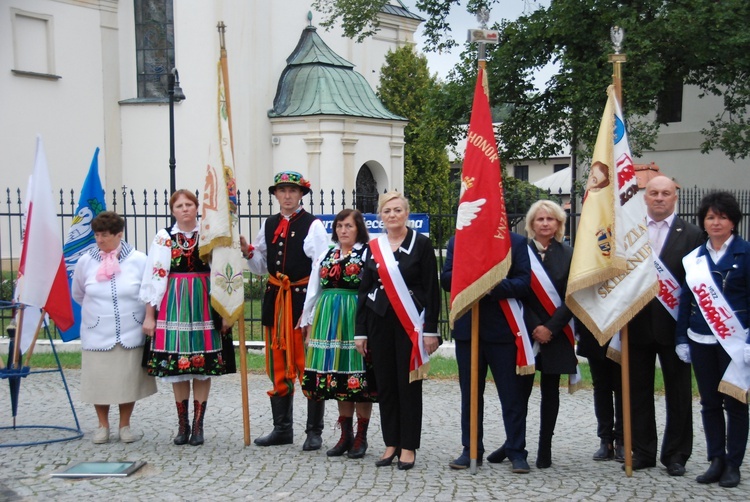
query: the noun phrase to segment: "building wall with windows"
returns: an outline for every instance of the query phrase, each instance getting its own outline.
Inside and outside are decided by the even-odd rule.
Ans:
[[[40,0],[0,0],[0,94],[3,100],[0,115],[0,139],[2,186],[25,189],[33,166],[37,133],[42,135],[54,187],[71,188],[81,184],[96,146],[104,146],[105,98],[110,92],[104,74],[105,61],[102,45],[103,26],[116,15],[116,2],[100,2],[94,7],[88,6],[91,2],[71,2]]]
[[[704,138],[700,131],[708,126],[708,121],[714,119],[723,109],[723,98],[710,95],[699,98],[700,90],[692,86],[685,86],[683,90],[681,120],[661,126],[654,149],[643,153],[635,162],[640,163],[655,162],[664,174],[673,178],[684,187],[698,186],[703,188],[742,189],[750,188],[750,157],[732,162],[722,151],[714,151],[703,155],[699,150]]]
[[[148,0],[0,0],[0,68],[0,92],[7,97],[0,119],[0,144],[7,167],[2,186],[25,188],[33,162],[36,132],[43,134],[53,185],[66,190],[79,189],[96,147],[101,147],[100,174],[108,192],[123,186],[140,191],[169,187],[169,108],[167,98],[139,94],[135,7]],[[203,188],[209,141],[218,126],[214,111],[217,89],[217,67],[220,47],[217,23],[225,22],[232,110],[236,175],[239,189],[266,190],[276,170],[294,169],[311,175],[307,148],[299,148],[304,139],[273,144],[269,116],[280,75],[308,22],[309,0],[262,1],[230,0],[160,0],[163,5],[173,4],[173,34],[165,38],[173,40],[174,62],[187,100],[174,105],[176,177],[177,187]],[[359,44],[343,37],[339,29],[317,31],[334,52],[349,60],[375,90],[387,50],[411,43],[420,20],[384,14],[383,27],[377,36]],[[403,154],[393,155],[393,138],[377,139],[379,155],[371,170],[379,185],[403,189]],[[13,35],[13,19],[17,10],[33,14],[22,19],[42,17],[35,29],[47,22],[53,26],[48,43],[35,35],[23,40]],[[345,156],[330,155],[320,163],[325,168],[314,174],[325,187],[340,180]],[[354,153],[351,162],[358,169],[376,157],[354,143],[336,148],[341,151],[348,148]],[[26,60],[38,61],[29,68],[32,75],[13,73],[26,67],[15,61],[13,47],[20,45]],[[51,68],[39,66],[40,53],[49,46],[54,53]],[[319,26],[323,16],[313,11],[311,24]]]

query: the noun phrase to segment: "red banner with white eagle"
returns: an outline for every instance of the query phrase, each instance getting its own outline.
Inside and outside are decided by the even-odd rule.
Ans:
[[[506,277],[511,264],[511,251],[510,232],[506,212],[500,162],[495,139],[489,102],[489,89],[485,69],[480,67],[477,79],[461,179],[461,194],[458,208],[454,246],[454,262],[452,276],[450,324],[466,312],[488,292]]]

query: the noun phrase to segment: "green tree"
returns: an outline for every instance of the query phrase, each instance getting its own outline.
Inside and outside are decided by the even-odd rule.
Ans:
[[[633,151],[637,153],[653,144],[659,123],[648,114],[656,110],[659,98],[680,83],[697,85],[704,93],[723,97],[725,107],[704,130],[703,152],[719,148],[732,160],[750,155],[750,78],[750,29],[750,3],[745,0],[631,0],[551,0],[550,4],[512,21],[504,21],[493,26],[501,32],[500,45],[488,47],[488,68],[494,106],[507,105],[512,110],[499,130],[505,158],[547,158],[569,144],[592,146],[605,100],[604,90],[611,81],[611,66],[606,57],[612,52],[609,31],[612,26],[622,26],[626,35],[623,50],[628,56],[624,74],[623,97]],[[347,35],[365,37],[377,29],[377,16],[385,1],[316,0],[329,17],[329,25],[340,19]],[[461,0],[416,0],[416,7],[427,16],[425,31],[427,50],[445,50],[457,45],[451,34],[447,16],[451,9],[461,5]],[[449,78],[455,85],[447,87],[447,120],[465,117],[469,110],[466,98],[458,98],[459,93],[470,98],[476,59],[473,47],[464,52],[464,63],[454,70]],[[541,91],[537,91],[533,80],[536,72],[552,63],[558,69]],[[467,0],[466,9],[472,13],[483,7],[502,7],[500,0]],[[370,9],[359,8],[366,3]]]
[[[444,138],[441,131],[445,128],[445,122],[434,109],[435,97],[439,91],[439,87],[434,78],[429,73],[425,56],[416,54],[412,46],[404,46],[387,54],[381,73],[381,78],[377,93],[384,105],[392,112],[407,118],[409,122],[405,130],[404,188],[414,212],[443,212],[448,209],[447,202],[449,198],[449,175],[450,165],[446,151]]]

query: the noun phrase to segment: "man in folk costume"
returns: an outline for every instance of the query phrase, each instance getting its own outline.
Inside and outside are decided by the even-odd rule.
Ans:
[[[266,352],[266,371],[273,384],[273,389],[269,391],[274,427],[271,433],[255,439],[255,444],[262,446],[293,444],[293,406],[294,380],[304,376],[305,354],[303,334],[299,326],[313,260],[328,249],[329,238],[321,221],[300,207],[301,199],[311,191],[309,182],[298,172],[284,171],[274,176],[274,184],[269,187],[269,193],[277,197],[281,212],[264,220],[253,244],[249,245],[242,239],[241,246],[251,272],[260,275],[268,273],[268,282],[262,304],[262,323],[265,332]],[[302,450],[308,451],[320,449],[322,443],[321,435],[324,425],[324,401],[308,401],[307,434]]]
[[[681,258],[703,243],[702,232],[697,226],[687,222],[675,214],[677,198],[677,185],[666,176],[657,176],[646,184],[644,199],[647,207],[647,225],[661,292],[629,323],[630,343],[629,347],[630,361],[633,470],[656,466],[657,435],[653,394],[654,388],[655,360],[658,356],[664,379],[666,402],[666,423],[660,453],[660,460],[670,476],[682,476],[685,472],[685,465],[691,454],[693,438],[692,415],[692,382],[690,365],[680,361],[674,350],[676,321],[681,285],[686,277]]]
[[[513,473],[529,473],[525,443],[528,401],[534,382],[534,358],[524,323],[522,309],[509,310],[506,306],[531,293],[531,269],[525,238],[511,232],[511,266],[507,276],[479,302],[479,370],[477,448],[477,465],[481,465],[483,453],[483,399],[487,370],[491,369],[501,404],[506,440],[503,446],[488,456],[488,462],[498,463],[507,458],[511,461]],[[461,395],[461,422],[463,453],[448,465],[454,469],[464,469],[470,466],[471,339],[471,311],[455,321],[453,335],[458,366]],[[451,290],[454,260],[471,258],[454,256],[454,236],[447,245],[447,254],[441,276],[441,286],[447,291]],[[525,363],[520,363],[519,357],[526,352]]]

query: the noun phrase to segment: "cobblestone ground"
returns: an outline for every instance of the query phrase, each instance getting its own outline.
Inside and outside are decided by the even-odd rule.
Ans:
[[[324,451],[335,444],[338,434],[331,429],[337,417],[336,403],[327,403],[323,450],[312,452],[301,451],[306,407],[301,391],[295,396],[295,444],[270,448],[244,446],[239,375],[214,378],[205,421],[206,444],[198,447],[172,445],[177,421],[170,387],[159,382],[159,393],[137,403],[133,417],[133,429],[143,437],[132,445],[116,441],[116,406],[112,411],[113,438],[109,444],[95,445],[90,441],[97,424],[93,407],[79,402],[80,370],[65,370],[84,438],[41,445],[0,448],[0,501],[154,500],[171,501],[213,499],[218,500],[357,500],[361,502],[380,500],[622,500],[749,500],[750,474],[746,463],[742,468],[743,482],[735,489],[698,485],[693,478],[707,468],[705,442],[701,426],[698,401],[694,401],[695,447],[684,478],[670,478],[663,466],[636,472],[629,479],[616,462],[595,462],[590,458],[598,446],[591,390],[581,390],[570,396],[561,388],[561,410],[553,446],[553,466],[542,471],[533,467],[537,444],[539,391],[536,387],[530,402],[527,445],[532,471],[526,475],[511,474],[508,462],[480,466],[477,473],[450,470],[447,463],[460,453],[459,412],[459,389],[456,380],[427,380],[424,385],[424,419],[422,441],[414,470],[400,471],[394,467],[376,468],[374,464],[383,449],[376,406],[370,430],[370,448],[364,459],[327,458]],[[18,424],[76,426],[58,373],[40,373],[25,378],[21,384]],[[49,474],[79,461],[115,461],[144,459],[148,464],[129,478],[70,479],[52,478]],[[249,375],[251,438],[269,432],[272,422],[267,394],[269,384],[265,375]],[[499,405],[493,386],[487,385],[485,419],[485,443],[488,451],[498,447],[504,438]],[[0,429],[0,444],[27,442],[39,437],[64,437],[67,433],[53,429]],[[0,380],[0,427],[12,424],[8,386]],[[664,399],[657,397],[658,429],[663,430]]]

